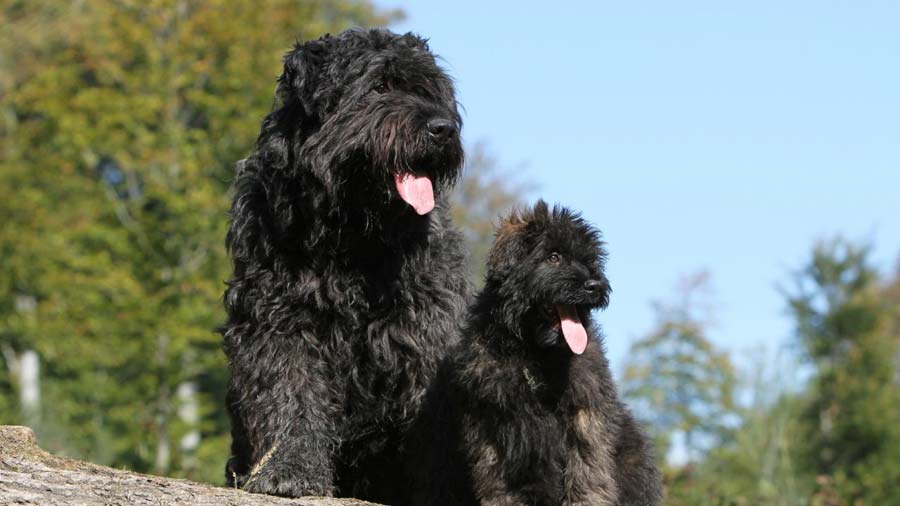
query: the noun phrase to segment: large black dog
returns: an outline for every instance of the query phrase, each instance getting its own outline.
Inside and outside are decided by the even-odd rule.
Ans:
[[[487,282],[471,309],[461,343],[442,368],[414,427],[407,469],[413,493],[406,505],[456,506],[493,505],[570,506],[650,506],[660,503],[661,484],[651,444],[618,397],[596,328],[591,324],[591,310],[607,306],[610,289],[604,273],[605,254],[597,232],[571,211],[539,202],[532,210],[513,215],[502,223],[489,258]]]
[[[457,331],[468,290],[462,237],[450,223],[446,198],[461,169],[460,119],[450,78],[437,65],[424,40],[411,34],[396,35],[384,30],[354,30],[299,44],[286,56],[273,110],[263,121],[255,151],[238,165],[227,243],[235,266],[224,298],[228,316],[222,332],[231,373],[227,402],[232,421],[232,453],[226,472],[229,483],[249,491],[288,496],[313,495],[351,495],[372,500],[390,500],[405,425],[417,411],[426,390]]]

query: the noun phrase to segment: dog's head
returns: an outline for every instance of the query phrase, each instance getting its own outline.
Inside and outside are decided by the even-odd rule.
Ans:
[[[593,309],[607,307],[611,289],[604,272],[606,254],[598,231],[587,223],[577,214],[561,206],[550,207],[540,200],[532,209],[513,213],[501,222],[488,262],[487,286],[496,291],[504,307],[502,315],[510,327],[519,329],[519,334],[540,346],[567,346],[576,354],[582,353],[586,347],[588,338],[585,326]]]
[[[292,130],[291,143],[302,170],[311,170],[327,192],[341,202],[427,214],[435,206],[435,199],[451,187],[459,176],[463,158],[460,136],[461,121],[451,80],[438,65],[425,40],[413,34],[397,35],[385,30],[353,30],[298,44],[286,55],[276,94],[277,108],[285,112],[279,119],[280,129]]]

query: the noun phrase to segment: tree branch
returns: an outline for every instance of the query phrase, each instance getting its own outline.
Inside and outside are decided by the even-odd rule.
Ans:
[[[117,470],[84,462],[52,456],[39,448],[30,429],[16,426],[0,426],[0,504],[67,506],[127,505],[136,506],[179,505],[216,506],[378,506],[370,503],[353,499],[321,498],[316,497],[289,499],[247,493],[243,491],[187,481]]]

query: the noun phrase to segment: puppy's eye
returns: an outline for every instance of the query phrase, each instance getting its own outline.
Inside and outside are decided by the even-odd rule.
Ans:
[[[553,264],[557,264],[560,262],[561,258],[560,254],[556,252],[554,252],[549,255],[548,260],[549,262]]]

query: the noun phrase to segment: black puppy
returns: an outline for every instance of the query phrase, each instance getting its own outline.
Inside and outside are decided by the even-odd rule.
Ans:
[[[388,501],[402,465],[396,460],[406,427],[416,412],[443,356],[456,335],[468,292],[463,238],[450,221],[447,197],[460,172],[463,156],[459,134],[460,122],[453,86],[422,38],[379,30],[354,30],[299,44],[286,56],[273,110],[263,121],[255,150],[238,165],[227,243],[235,265],[224,299],[229,318],[222,329],[231,375],[227,400],[232,422],[232,454],[226,469],[229,484],[249,491],[281,495],[348,495],[380,502]]]
[[[618,397],[597,329],[591,324],[591,310],[607,306],[610,288],[603,271],[605,256],[598,232],[569,210],[559,207],[549,208],[542,200],[530,211],[513,214],[500,225],[489,259],[486,285],[471,309],[460,347],[443,366],[413,430],[415,437],[408,463],[412,493],[408,505],[520,505],[543,506],[576,505],[656,505],[660,501],[661,483],[651,444]]]

